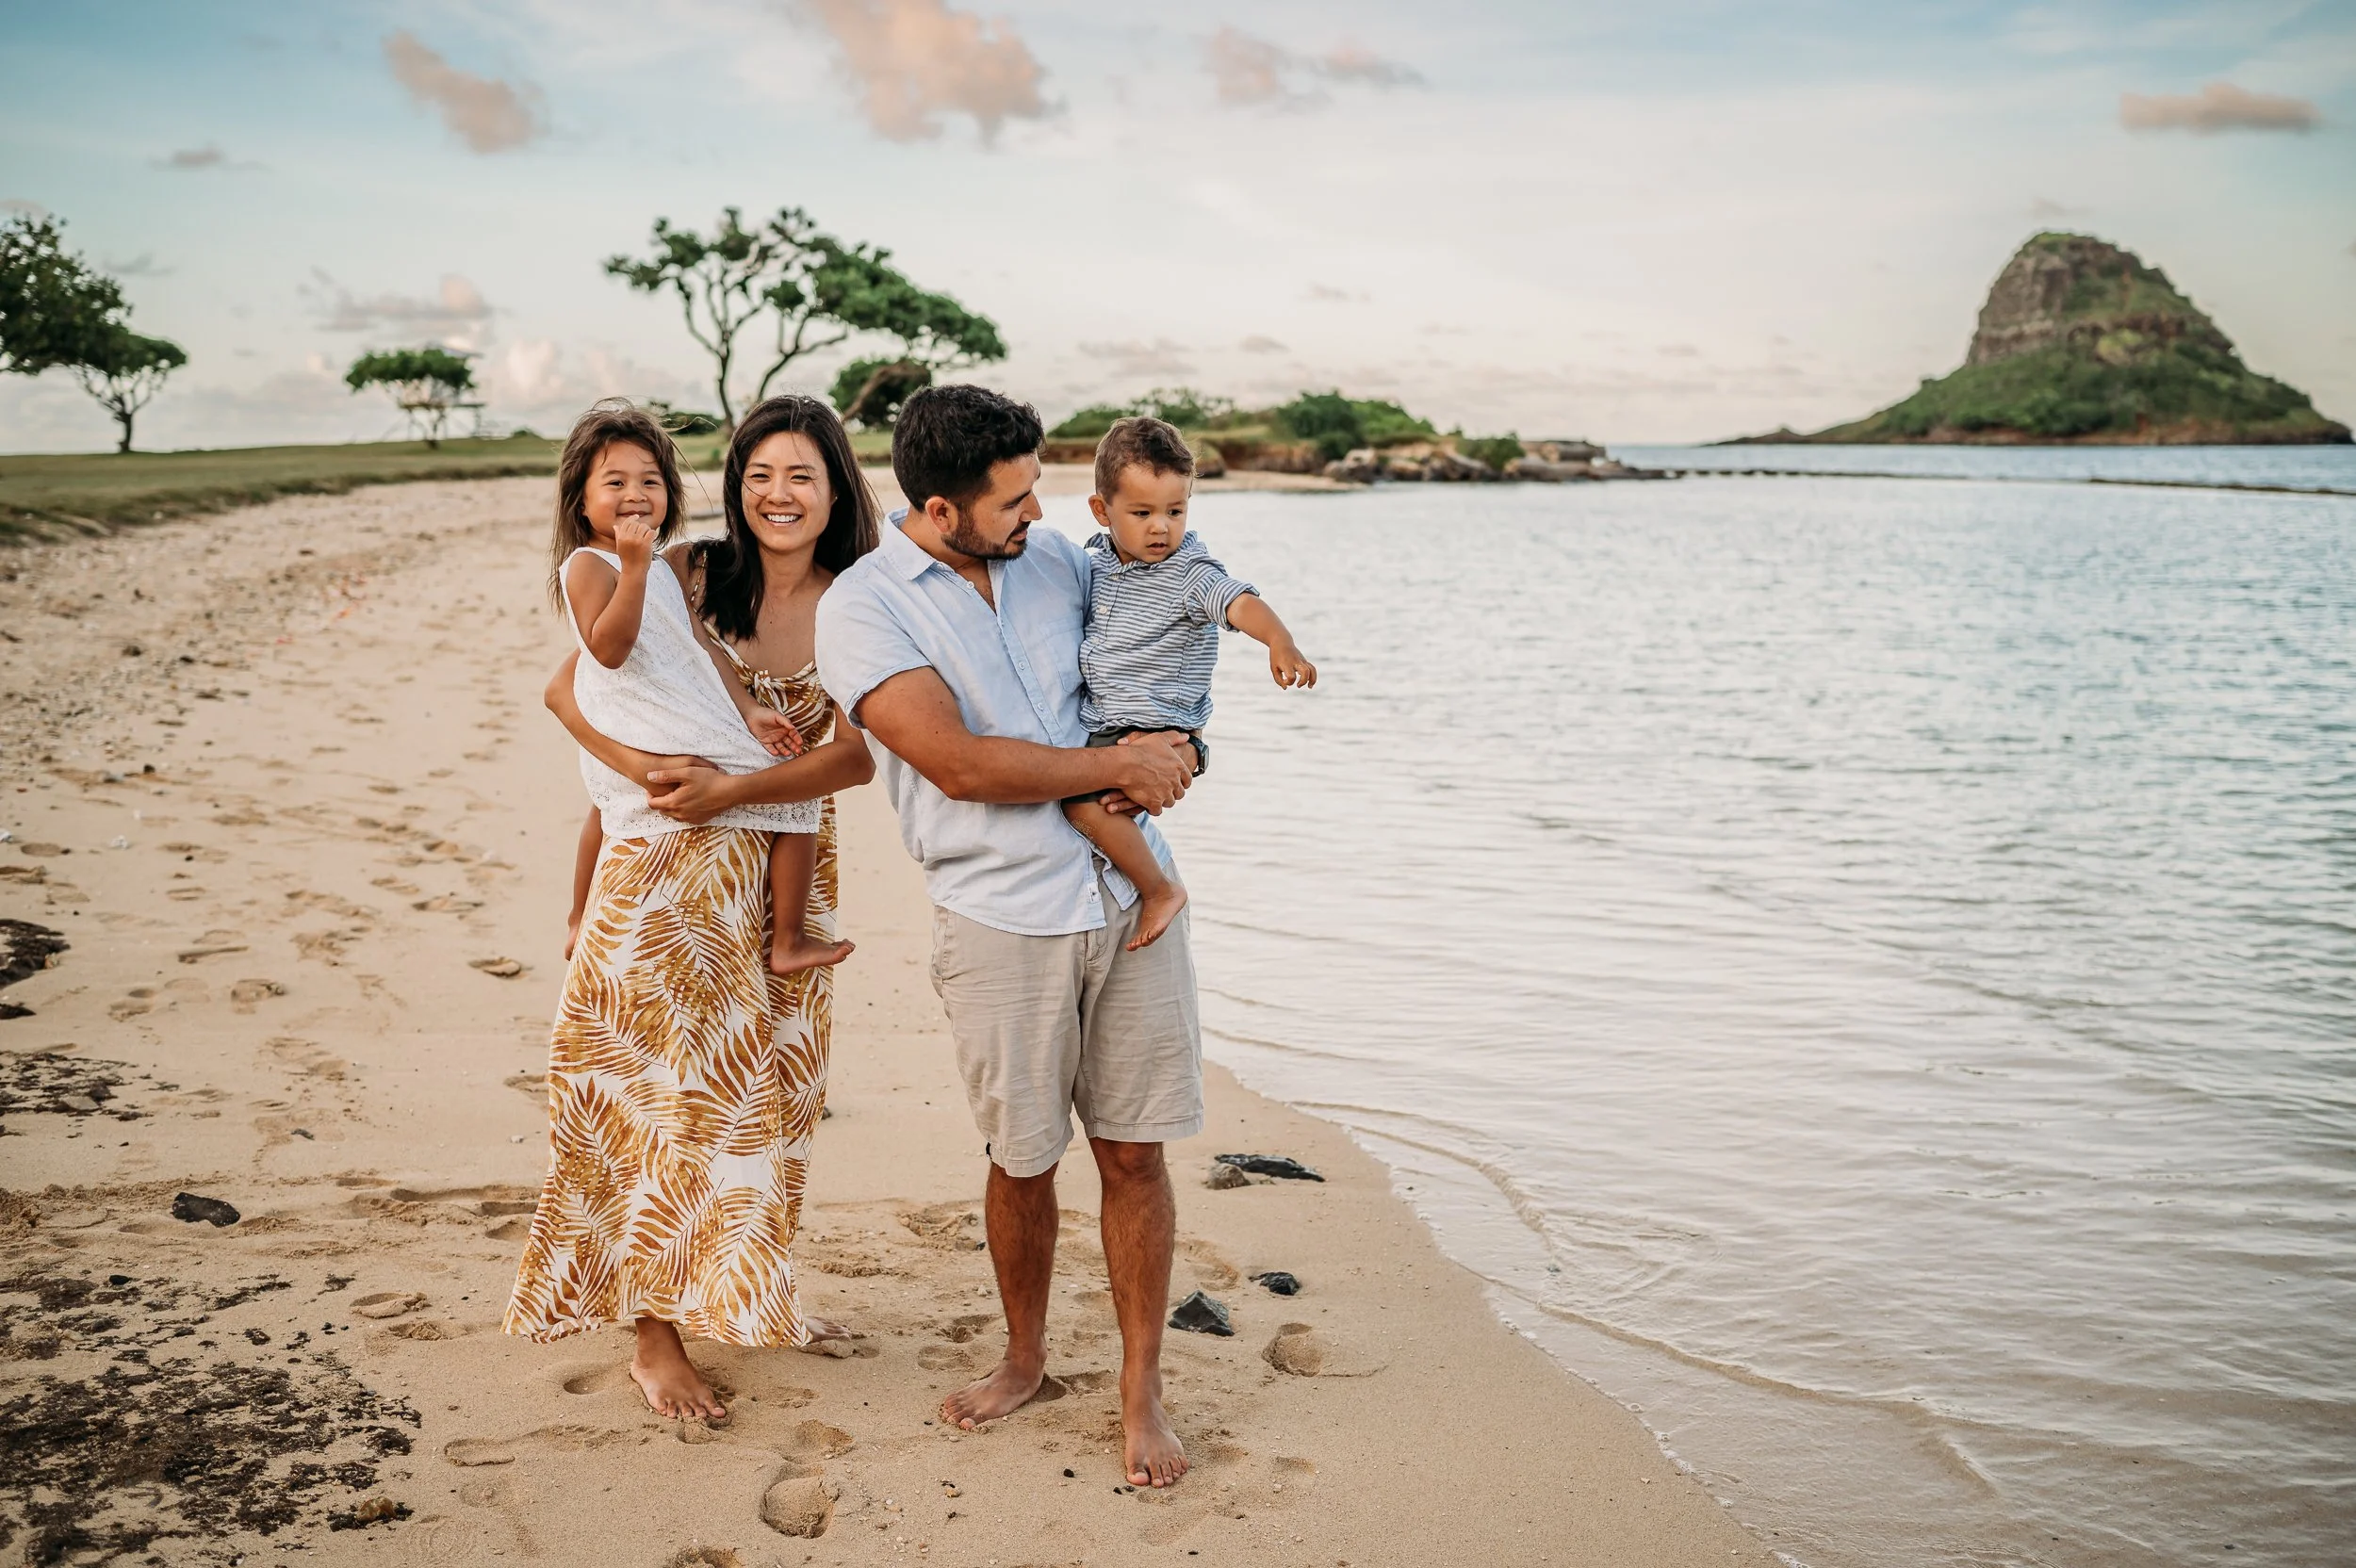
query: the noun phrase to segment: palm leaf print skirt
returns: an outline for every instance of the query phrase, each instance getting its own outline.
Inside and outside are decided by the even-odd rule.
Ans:
[[[648,1315],[674,1323],[681,1333],[741,1346],[799,1345],[809,1338],[797,1308],[790,1252],[797,1227],[812,1135],[822,1110],[830,1043],[831,971],[821,967],[780,978],[766,969],[769,834],[710,825],[605,844],[553,1027],[548,1085],[552,1154],[503,1329],[543,1342]],[[833,805],[826,803],[809,923],[831,939],[837,888]]]

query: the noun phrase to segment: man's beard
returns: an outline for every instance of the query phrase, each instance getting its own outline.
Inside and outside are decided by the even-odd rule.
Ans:
[[[965,513],[960,510],[955,513],[956,523],[953,529],[943,534],[943,542],[951,548],[974,560],[1009,560],[1021,557],[1026,547],[1027,525],[1019,526],[1007,539],[1002,542],[993,542],[981,533]]]

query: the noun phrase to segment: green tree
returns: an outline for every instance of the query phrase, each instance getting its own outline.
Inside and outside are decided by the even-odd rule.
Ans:
[[[1321,393],[1305,393],[1273,411],[1278,421],[1297,438],[1313,442],[1326,461],[1339,460],[1352,449],[1366,444],[1366,434],[1357,405],[1335,391]]]
[[[187,363],[187,352],[170,340],[139,335],[115,322],[94,335],[71,366],[82,387],[110,414],[120,426],[119,453],[131,452],[135,416],[159,392],[170,374]]]
[[[892,264],[888,250],[844,242],[820,230],[800,208],[783,207],[759,228],[744,228],[740,208],[729,207],[710,237],[658,218],[653,227],[653,252],[643,259],[616,254],[603,263],[606,272],[646,293],[672,292],[679,299],[691,337],[712,356],[723,418],[732,429],[736,405],[729,390],[744,333],[763,314],[773,317],[773,337],[752,398],[761,400],[791,365],[866,333],[895,337],[908,358],[933,369],[1006,357],[995,324],[945,295],[921,290]]]
[[[931,368],[912,359],[862,359],[851,361],[837,374],[829,398],[845,423],[872,430],[889,429],[896,420],[901,405],[915,392],[932,384]]]
[[[422,430],[427,446],[437,448],[450,415],[475,384],[467,357],[435,346],[366,353],[352,363],[344,379],[354,393],[375,385],[388,390],[414,428]]]
[[[127,309],[118,284],[64,249],[59,222],[53,219],[20,216],[0,226],[0,372],[36,375],[50,368],[76,365],[92,351],[106,352],[108,332],[120,330],[119,321]]]
[[[1209,427],[1234,413],[1236,407],[1233,400],[1186,387],[1153,389],[1143,395],[1136,405],[1138,412],[1149,414],[1182,429],[1200,429]]]

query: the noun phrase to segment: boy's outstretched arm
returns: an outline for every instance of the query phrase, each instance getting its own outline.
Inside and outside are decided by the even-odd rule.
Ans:
[[[1314,687],[1317,679],[1316,666],[1305,658],[1281,619],[1256,594],[1242,594],[1230,602],[1227,624],[1264,644],[1268,649],[1270,672],[1279,687]]]

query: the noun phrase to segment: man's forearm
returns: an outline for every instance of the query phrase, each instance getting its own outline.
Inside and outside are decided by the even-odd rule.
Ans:
[[[976,736],[955,747],[952,755],[934,760],[933,770],[918,767],[937,788],[955,800],[990,804],[1036,804],[1060,801],[1074,795],[1103,792],[1121,789],[1129,760],[1119,757],[1114,748],[1069,749],[1006,738]]]

